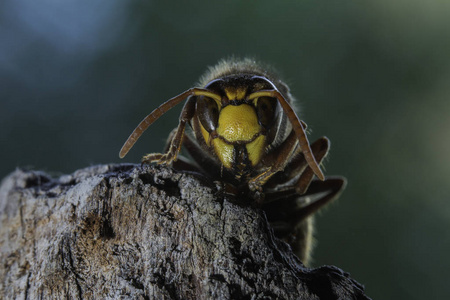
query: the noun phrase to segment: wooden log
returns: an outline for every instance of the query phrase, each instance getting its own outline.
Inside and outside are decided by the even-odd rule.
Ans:
[[[262,210],[237,202],[221,192],[220,186],[193,175],[178,173],[168,168],[122,164],[94,166],[55,178],[39,171],[17,170],[4,179],[0,187],[0,264],[0,294],[6,299],[266,299],[369,299],[364,293],[362,286],[337,267],[325,266],[315,269],[305,268],[286,244],[275,237]]]

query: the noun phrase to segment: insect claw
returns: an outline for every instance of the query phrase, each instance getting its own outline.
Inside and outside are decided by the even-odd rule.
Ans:
[[[249,188],[251,192],[262,192],[262,187],[259,183],[258,181],[253,181],[249,182]]]
[[[159,153],[153,153],[145,156],[141,159],[142,164],[148,164],[155,163],[159,165],[171,165],[177,159],[177,155],[175,155],[172,153],[161,154]]]
[[[252,198],[257,204],[261,204],[264,203],[265,195],[262,190],[261,188],[260,190],[258,190],[251,192],[252,196]]]
[[[161,158],[164,155],[157,153],[146,154],[142,159],[141,162],[146,164],[150,164],[154,162],[159,162]]]

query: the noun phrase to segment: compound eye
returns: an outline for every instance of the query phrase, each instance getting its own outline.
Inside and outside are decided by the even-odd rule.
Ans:
[[[269,97],[265,96],[258,98],[256,104],[256,109],[259,122],[264,128],[268,129],[272,125],[275,120],[275,116],[278,102],[276,98]]]
[[[196,104],[196,108],[198,117],[203,127],[210,133],[216,129],[218,124],[219,113],[219,109],[216,101],[211,98],[204,96],[200,96]]]

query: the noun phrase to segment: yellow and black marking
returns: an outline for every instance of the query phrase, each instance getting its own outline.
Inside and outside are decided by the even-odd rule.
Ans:
[[[317,210],[338,197],[345,185],[345,179],[337,177],[326,179],[320,168],[320,164],[328,152],[330,146],[328,138],[323,137],[310,146],[306,133],[306,124],[300,120],[292,107],[293,99],[286,84],[251,59],[222,61],[216,66],[211,68],[201,79],[198,87],[192,88],[165,102],[144,118],[132,133],[120,151],[120,157],[124,157],[145,130],[167,111],[187,99],[179,119],[179,124],[169,137],[165,154],[154,153],[144,156],[142,162],[172,165],[179,169],[203,172],[214,180],[221,180],[228,189],[223,189],[239,198],[248,197],[261,204],[270,222],[278,225],[274,229],[278,236],[289,242],[304,263],[309,259],[312,242],[312,216]],[[183,144],[197,165],[177,161],[180,150]],[[194,137],[186,134],[186,126],[191,126]]]
[[[262,134],[264,130],[258,122],[255,108],[247,104],[241,104],[237,105],[229,104],[220,111],[217,130],[217,138],[213,139],[212,143],[216,153],[225,167],[231,169],[234,165],[245,164],[250,164],[255,167],[260,160],[264,150],[265,142],[265,138]],[[243,157],[246,160],[242,161]]]
[[[260,121],[256,106],[259,99],[248,100],[246,97],[256,89],[264,87],[263,83],[253,77],[246,79],[231,76],[219,81],[215,81],[206,87],[212,90],[222,97],[221,103],[217,105],[219,111],[217,119],[217,125],[213,130],[212,128],[206,129],[204,125],[207,122],[200,122],[202,136],[206,144],[211,146],[222,165],[233,173],[238,180],[245,176],[249,177],[253,169],[257,166],[264,154],[267,146],[266,129]],[[203,98],[197,101],[205,101]],[[199,116],[201,120],[205,116]]]

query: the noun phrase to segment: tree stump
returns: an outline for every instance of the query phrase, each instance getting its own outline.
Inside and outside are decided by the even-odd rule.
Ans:
[[[4,179],[0,188],[1,227],[0,232],[0,294],[6,299],[266,299],[369,299],[364,293],[362,286],[338,268],[329,265],[314,269],[305,268],[291,251],[289,246],[274,236],[263,211],[250,205],[244,205],[221,192],[220,186],[203,178],[161,167],[122,164],[93,166],[55,179],[40,171],[17,170]]]

